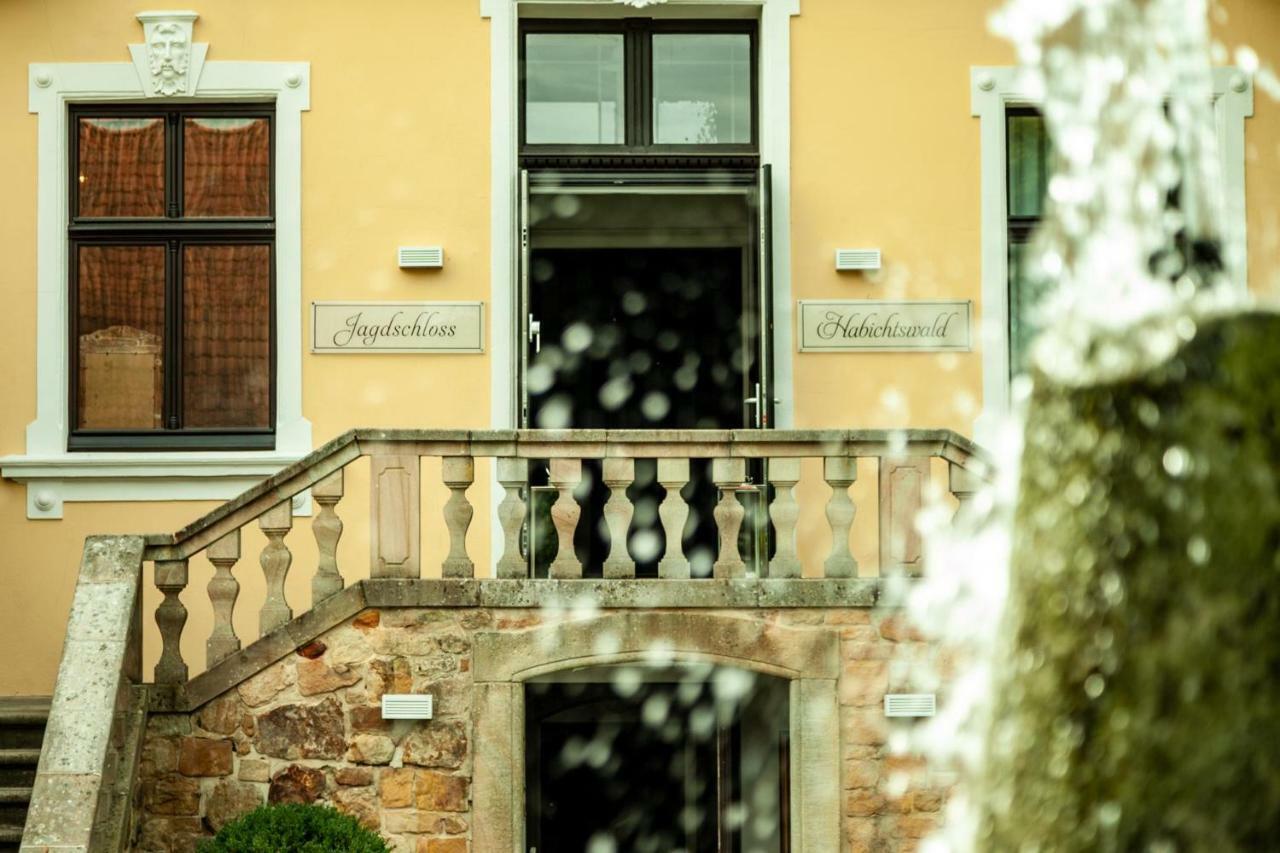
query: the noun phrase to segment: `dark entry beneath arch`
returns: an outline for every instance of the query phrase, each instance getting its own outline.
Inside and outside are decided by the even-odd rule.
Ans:
[[[528,682],[525,687],[527,848],[540,853],[784,853],[789,850],[789,682],[736,668],[698,665],[685,667],[599,666]]]

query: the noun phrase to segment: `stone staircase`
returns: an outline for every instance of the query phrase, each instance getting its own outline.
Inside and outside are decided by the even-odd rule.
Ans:
[[[49,711],[49,699],[45,697],[0,698],[0,851],[17,851],[20,845]]]

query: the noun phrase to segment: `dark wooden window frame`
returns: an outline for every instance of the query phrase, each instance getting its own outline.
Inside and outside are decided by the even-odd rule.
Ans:
[[[530,18],[520,20],[518,44],[518,124],[520,161],[523,168],[545,168],[588,167],[621,168],[631,167],[754,168],[758,161],[759,139],[759,40],[756,20],[661,20],[649,18],[605,19],[552,19]],[[532,33],[569,34],[620,34],[624,36],[624,106],[625,142],[621,144],[525,144],[526,107],[526,37]],[[653,36],[668,34],[747,34],[750,42],[750,79],[751,128],[749,143],[686,145],[658,144],[652,143]]]
[[[1006,249],[1006,303],[1009,307],[1006,323],[1006,334],[1009,344],[1009,369],[1010,379],[1014,376],[1013,356],[1014,352],[1014,323],[1013,308],[1018,302],[1013,291],[1015,284],[1012,274],[1012,261],[1014,246],[1027,244],[1041,221],[1042,216],[1015,216],[1007,212],[1012,192],[1010,129],[1011,119],[1022,117],[1042,116],[1042,111],[1037,107],[1028,105],[1008,106],[1005,111],[1004,122],[1005,153],[1004,157],[1005,179],[1004,193],[1005,197],[1007,230]]]
[[[276,123],[273,103],[169,104],[75,105],[69,106],[68,267],[68,451],[117,450],[274,450],[277,385],[275,205],[276,165]],[[269,426],[258,428],[185,428],[182,424],[182,396],[183,250],[190,245],[266,245],[270,248],[269,305]],[[77,429],[79,389],[78,304],[78,250],[80,246],[155,245],[166,247],[162,430]],[[137,118],[162,117],[165,121],[165,216],[161,218],[115,217],[80,217],[78,208],[79,126],[80,118]],[[188,118],[219,118],[268,119],[270,160],[269,184],[270,215],[261,217],[217,217],[184,218],[183,121]]]

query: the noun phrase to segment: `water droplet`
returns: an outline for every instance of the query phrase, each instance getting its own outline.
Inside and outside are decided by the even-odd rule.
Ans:
[[[567,327],[563,334],[562,339],[565,349],[572,353],[580,353],[586,350],[591,344],[593,337],[592,329],[586,324],[581,322],[575,322]]]
[[[1087,677],[1084,683],[1084,689],[1086,694],[1092,699],[1096,699],[1101,696],[1105,689],[1106,684],[1105,680],[1100,674],[1094,673]]]
[[[1098,811],[1099,822],[1105,826],[1112,826],[1119,822],[1122,812],[1122,807],[1117,803],[1109,802],[1103,804]]]
[[[1187,553],[1190,560],[1197,565],[1202,565],[1206,564],[1211,554],[1211,548],[1207,541],[1201,535],[1193,535],[1189,540],[1187,546]]]
[[[551,388],[554,382],[554,372],[547,364],[535,364],[530,367],[528,375],[528,389],[531,394],[542,394]]]
[[[651,391],[642,398],[641,407],[643,416],[651,421],[659,421],[667,415],[670,409],[670,402],[666,395],[658,391]]]
[[[627,292],[622,299],[622,307],[624,312],[630,316],[636,316],[643,312],[647,305],[647,300],[643,293],[633,290]]]
[[[1183,477],[1191,468],[1191,456],[1186,449],[1178,445],[1173,445],[1166,450],[1162,458],[1163,467],[1172,477]]]
[[[633,385],[629,375],[624,375],[609,380],[601,388],[598,395],[599,401],[604,408],[611,411],[615,411],[621,407],[631,395],[633,390]]]

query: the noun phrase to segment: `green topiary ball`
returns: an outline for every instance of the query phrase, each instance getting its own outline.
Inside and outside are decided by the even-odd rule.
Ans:
[[[214,838],[203,843],[199,849],[203,853],[389,853],[389,847],[379,835],[360,825],[356,819],[325,806],[297,804],[265,805],[225,825]]]

